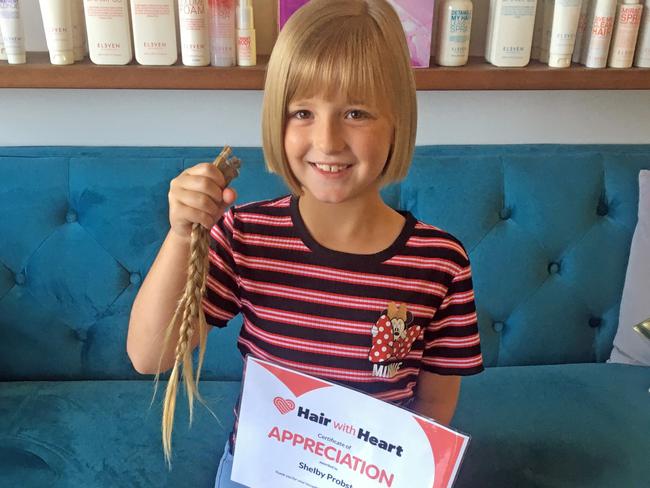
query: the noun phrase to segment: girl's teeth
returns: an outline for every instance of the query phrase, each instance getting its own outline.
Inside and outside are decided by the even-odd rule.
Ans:
[[[346,166],[333,166],[329,165],[315,164],[317,168],[318,168],[323,171],[334,172],[338,172],[348,167]]]

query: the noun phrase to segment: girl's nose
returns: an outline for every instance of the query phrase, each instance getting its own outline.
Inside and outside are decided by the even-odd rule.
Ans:
[[[326,154],[335,154],[342,151],[345,147],[345,142],[340,124],[336,121],[332,120],[319,120],[317,124],[314,137],[314,144],[316,148]]]

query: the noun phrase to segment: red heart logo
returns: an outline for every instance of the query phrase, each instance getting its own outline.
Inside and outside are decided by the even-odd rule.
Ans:
[[[275,397],[273,402],[276,407],[283,415],[295,409],[295,403],[289,399],[285,399],[281,397]]]

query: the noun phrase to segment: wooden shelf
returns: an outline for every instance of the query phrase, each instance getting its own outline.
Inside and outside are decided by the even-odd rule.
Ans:
[[[260,57],[258,66],[242,68],[186,67],[179,64],[167,67],[154,67],[132,64],[125,66],[96,66],[88,60],[68,66],[55,66],[50,64],[48,54],[43,52],[28,53],[28,63],[23,65],[10,65],[0,62],[0,88],[101,89],[194,89],[217,90],[262,90],[268,57]],[[467,66],[456,68],[435,67],[414,70],[417,90],[646,90],[650,89],[650,69],[633,68],[629,69],[588,69],[580,65],[565,69],[553,69],[541,63],[533,61],[526,68],[498,68],[488,64],[481,57],[473,57]]]
[[[467,66],[456,68],[437,67],[415,71],[416,83],[419,90],[646,90],[650,89],[650,69],[635,68],[625,69],[590,69],[578,64],[573,64],[571,68],[561,69],[549,68],[548,65],[532,60],[529,65],[523,68],[498,68],[486,62],[481,57],[472,57]]]

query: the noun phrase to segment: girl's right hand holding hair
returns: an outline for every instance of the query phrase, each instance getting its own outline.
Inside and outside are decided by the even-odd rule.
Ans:
[[[171,181],[168,195],[169,205],[169,219],[172,233],[189,241],[193,225],[197,223],[210,230],[221,217],[229,206],[233,204],[237,197],[236,191],[228,187],[224,176],[214,163],[200,163],[187,169]]]
[[[223,173],[212,163],[201,163],[187,169],[171,181],[168,195],[169,205],[169,217],[171,228],[137,294],[132,307],[127,338],[127,352],[135,369],[142,374],[153,374],[171,369],[175,362],[179,331],[175,330],[165,348],[165,332],[173,317],[179,300],[186,286],[192,227],[196,223],[210,230],[237,197],[236,192],[227,186]],[[194,334],[191,346],[192,350],[198,345],[200,334]]]

